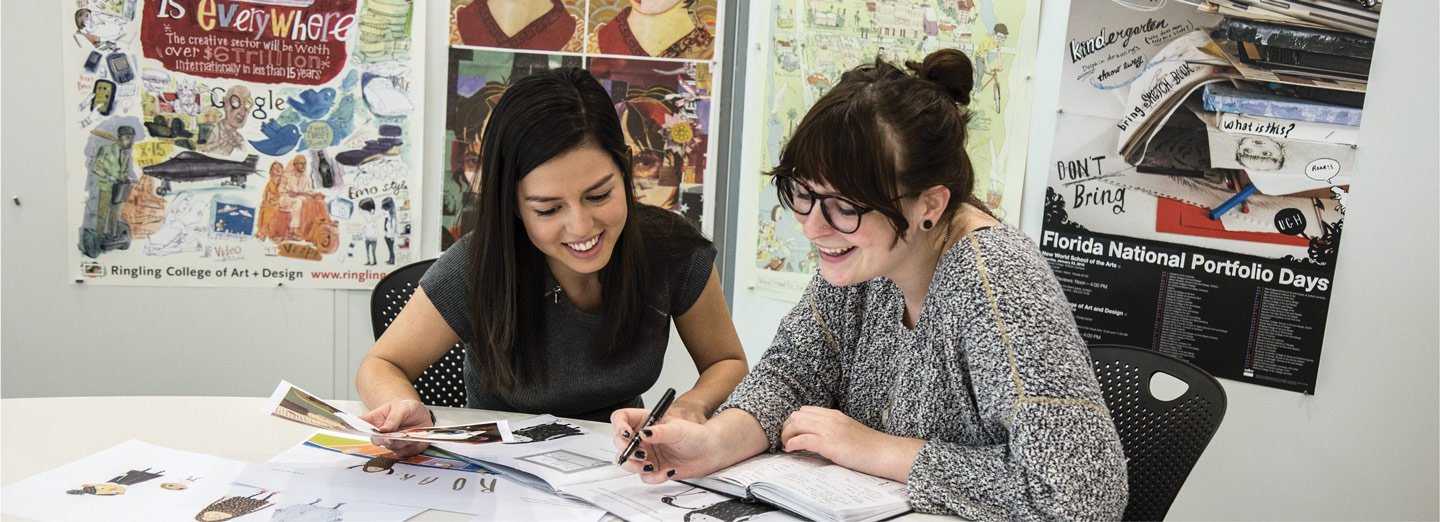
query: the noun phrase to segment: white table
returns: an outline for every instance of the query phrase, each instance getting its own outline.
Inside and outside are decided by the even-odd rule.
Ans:
[[[254,463],[262,463],[304,441],[315,429],[260,413],[264,398],[210,397],[68,397],[64,398],[0,399],[0,485],[8,485],[133,439],[175,449]],[[520,420],[533,415],[498,411],[434,407],[438,423],[444,425],[493,420]],[[411,519],[417,521],[470,521],[473,515],[431,510]],[[567,419],[585,428],[606,434],[612,430],[608,423]],[[368,411],[359,401],[336,401],[329,402],[356,415]],[[956,518],[910,514],[901,519],[925,521],[960,520]],[[26,520],[5,515],[0,520]],[[196,429],[204,429],[204,436],[196,436]]]

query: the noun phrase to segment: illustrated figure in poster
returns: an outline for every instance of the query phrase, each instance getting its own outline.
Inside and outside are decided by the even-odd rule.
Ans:
[[[389,472],[393,472],[393,467],[398,461],[396,457],[393,453],[388,453],[384,455],[377,455],[371,458],[364,463],[361,469],[366,473]]]
[[[571,436],[581,435],[582,431],[577,427],[568,424],[557,422],[551,422],[514,430],[512,434],[516,436],[517,443],[528,443],[548,441]]]
[[[283,233],[277,233],[274,228],[276,223],[275,218],[279,208],[280,190],[280,185],[283,181],[284,173],[284,168],[279,161],[271,163],[268,174],[269,178],[263,192],[261,205],[259,209],[254,234],[256,238],[262,241],[273,236],[278,236],[283,240]]]
[[[395,252],[394,248],[396,236],[396,227],[397,213],[394,201],[392,197],[386,197],[382,202],[381,209],[386,213],[383,217],[383,232],[385,241],[387,246],[388,256],[387,265],[395,265]]]
[[[378,238],[378,229],[375,222],[376,216],[374,200],[370,198],[366,198],[357,205],[364,213],[362,218],[364,221],[362,234],[365,246],[366,258],[365,266],[371,266],[376,265],[376,249]]]
[[[96,220],[90,234],[82,234],[81,250],[85,255],[94,258],[104,251],[128,248],[130,243],[129,228],[120,216],[135,178],[132,170],[133,148],[135,129],[128,125],[121,125],[116,130],[114,138],[99,131],[95,133],[114,142],[100,146],[90,164],[90,173],[95,178],[96,196]]]
[[[451,39],[452,43],[475,46],[552,51],[581,52],[582,48],[583,26],[577,16],[568,12],[561,0],[475,0],[469,4],[458,7],[454,10],[455,32]]]
[[[195,201],[194,194],[190,192],[182,192],[172,201],[163,225],[157,232],[148,236],[145,248],[146,255],[159,256],[190,251],[198,251],[203,249],[202,241],[206,236],[209,227],[204,223],[209,212],[204,203]]]
[[[314,197],[323,197],[316,193],[309,173],[307,160],[305,154],[296,154],[285,169],[279,195],[279,215],[288,216],[288,226],[292,234],[299,234],[302,230],[302,221],[305,202]]]
[[[587,48],[589,53],[629,55],[648,57],[683,58],[707,60],[714,55],[714,35],[694,9],[698,0],[647,0],[626,6],[613,19],[598,24],[591,33]]]
[[[1000,52],[1008,36],[1008,27],[1003,23],[998,23],[994,25],[992,33],[986,36],[977,47],[974,56],[973,65],[975,77],[971,94],[972,98],[977,97],[982,90],[991,86],[995,89],[996,111],[999,112],[1000,87],[998,81],[998,64]]]
[[[685,161],[684,155],[677,150],[680,146],[670,146],[665,126],[679,119],[674,108],[661,99],[661,95],[653,92],[631,98],[623,102],[620,116],[623,134],[631,150],[637,201],[672,210],[676,209],[678,192]]]
[[[661,498],[661,502],[672,507],[688,510],[682,519],[686,522],[714,521],[719,522],[745,522],[758,515],[775,511],[775,508],[763,503],[747,502],[741,499],[731,499],[700,507],[690,507],[675,502],[678,498],[694,492],[704,492],[696,487],[675,495],[668,495]]]
[[[228,155],[244,146],[246,140],[238,131],[244,126],[250,114],[246,108],[246,100],[250,98],[250,92],[248,88],[242,85],[236,85],[226,91],[224,97],[224,107],[223,115],[219,122],[212,124],[210,135],[205,139],[204,152],[221,155]],[[201,133],[203,138],[206,134],[202,128]]]
[[[317,505],[324,499],[319,498],[308,504],[297,504],[280,508],[275,511],[271,519],[274,522],[340,522],[343,514],[339,508],[346,502],[338,502],[334,507],[324,507]]]
[[[1240,138],[1237,143],[1235,155],[1235,160],[1246,168],[1261,171],[1273,171],[1283,169],[1285,157],[1283,145],[1271,138],[1256,136]]]
[[[142,470],[130,470],[115,477],[103,484],[84,484],[81,488],[67,491],[70,495],[82,495],[87,494],[101,496],[123,495],[127,489],[123,486],[131,486],[163,476],[164,471],[158,471],[152,472],[149,467]]]
[[[115,42],[125,39],[124,27],[125,21],[116,16],[100,12],[95,12],[87,8],[81,8],[74,13],[77,30],[75,35],[77,43],[84,42],[100,51],[117,49]]]
[[[225,496],[213,502],[197,514],[195,518],[196,522],[220,522],[243,516],[275,505],[268,500],[279,492],[269,492],[264,498],[256,498],[263,494],[267,494],[267,490],[261,490],[256,493],[245,497],[235,496]]]

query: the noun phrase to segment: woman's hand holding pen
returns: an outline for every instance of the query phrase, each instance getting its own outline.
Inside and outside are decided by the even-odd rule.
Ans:
[[[640,437],[638,448],[621,466],[626,471],[639,474],[645,483],[658,484],[670,480],[703,476],[724,467],[715,461],[717,446],[710,431],[703,425],[684,419],[666,416],[662,421],[642,430],[640,427],[650,412],[643,409],[621,409],[612,414],[611,422],[615,429],[613,441],[617,451],[623,451],[631,442],[634,437]]]
[[[382,433],[390,433],[407,429],[433,426],[430,411],[419,401],[408,399],[388,402],[358,417],[373,425]],[[400,457],[408,457],[419,453],[429,446],[427,442],[371,437],[371,443],[387,448]]]

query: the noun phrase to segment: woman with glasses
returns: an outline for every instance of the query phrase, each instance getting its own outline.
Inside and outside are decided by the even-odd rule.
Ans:
[[[427,269],[413,295],[363,359],[356,375],[356,389],[371,411],[361,418],[387,432],[431,426],[434,422],[411,382],[459,341],[465,344],[464,377],[467,407],[604,420],[616,409],[642,407],[640,396],[657,382],[670,341],[672,320],[699,374],[693,388],[674,399],[666,418],[704,422],[746,373],[747,364],[714,268],[715,247],[681,216],[634,201],[631,160],[610,94],[585,70],[563,67],[526,76],[508,89],[489,113],[478,154],[480,174],[473,210],[462,211],[468,232]],[[420,452],[423,442],[386,439],[377,442],[404,456]]]
[[[808,112],[783,150],[774,174],[781,203],[793,211],[819,252],[821,268],[798,305],[784,318],[769,350],[714,417],[702,424],[670,420],[641,432],[643,457],[630,459],[622,466],[649,483],[704,476],[764,451],[812,451],[853,470],[905,483],[911,508],[924,513],[956,514],[972,520],[1120,518],[1127,500],[1126,470],[1121,445],[1064,295],[1036,245],[1015,228],[996,219],[973,194],[974,176],[964,146],[972,71],[968,58],[957,50],[941,50],[903,71],[882,61],[852,70]],[[646,412],[622,409],[612,416],[617,448],[629,443]]]

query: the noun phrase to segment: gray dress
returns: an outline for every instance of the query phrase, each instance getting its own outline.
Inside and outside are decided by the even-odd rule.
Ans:
[[[515,389],[507,393],[487,393],[478,363],[468,345],[473,342],[470,311],[465,285],[469,269],[470,234],[447,250],[422,277],[419,283],[442,317],[467,347],[463,370],[468,408],[536,413],[607,422],[615,409],[644,406],[639,395],[650,389],[660,376],[669,339],[671,318],[682,315],[697,301],[713,269],[717,249],[680,215],[642,204],[632,218],[639,220],[651,276],[649,286],[643,291],[654,314],[645,316],[639,340],[615,358],[602,357],[603,317],[576,309],[546,269],[543,288],[547,288],[543,302],[546,360],[549,381]]]
[[[880,278],[847,287],[835,287],[816,275],[801,301],[783,320],[770,348],[723,407],[747,410],[759,420],[774,450],[780,450],[782,423],[804,404],[837,409],[869,427],[889,434],[926,440],[908,475],[908,497],[913,510],[928,513],[951,513],[975,520],[1048,519],[1119,519],[1127,500],[1126,468],[1121,445],[1097,383],[1088,354],[1061,288],[1034,243],[1012,226],[1001,224],[964,236],[941,257],[914,330],[903,327],[903,295],[891,280]]]

